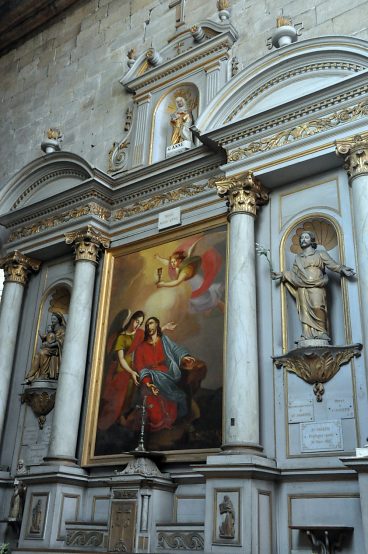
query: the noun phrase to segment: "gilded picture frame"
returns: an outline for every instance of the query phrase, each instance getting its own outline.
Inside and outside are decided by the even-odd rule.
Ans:
[[[168,461],[185,460],[198,462],[221,447],[222,417],[223,345],[226,271],[227,230],[224,218],[218,219],[164,233],[150,239],[111,249],[106,253],[102,278],[87,413],[87,421],[82,460],[83,466],[127,463],[130,458],[129,453],[138,446],[144,403],[145,409],[145,449],[161,451]]]

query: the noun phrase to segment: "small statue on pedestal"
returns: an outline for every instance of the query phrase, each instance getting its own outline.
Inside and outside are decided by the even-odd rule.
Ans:
[[[179,96],[175,99],[176,111],[170,115],[170,123],[173,129],[172,132],[171,145],[175,145],[180,143],[184,141],[188,141],[192,142],[192,134],[190,128],[193,124],[193,118],[187,106],[186,100],[183,97]]]
[[[219,534],[220,538],[230,539],[234,539],[235,535],[235,513],[233,505],[228,495],[224,495],[223,501],[219,505],[219,510],[222,517],[222,521],[219,527]]]
[[[26,492],[26,487],[22,481],[15,479],[14,482],[14,490],[13,495],[11,501],[9,514],[8,521],[11,523],[20,524],[22,519],[23,513],[24,504]]]

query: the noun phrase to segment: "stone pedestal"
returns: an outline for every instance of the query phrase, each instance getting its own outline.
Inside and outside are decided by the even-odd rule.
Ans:
[[[224,404],[225,410],[224,419],[223,450],[260,450],[259,439],[259,413],[257,323],[256,300],[254,222],[258,207],[268,201],[268,194],[257,179],[250,172],[244,175],[215,180],[219,196],[226,198],[229,211],[228,299],[227,301],[224,386]]]
[[[190,149],[192,145],[191,141],[187,140],[185,140],[177,144],[172,145],[166,148],[166,157],[170,157],[178,154]]]
[[[110,241],[89,225],[87,229],[67,234],[66,243],[74,245],[76,265],[74,280],[60,370],[51,438],[48,456],[45,460],[51,462],[58,460],[73,462],[75,456],[84,382],[86,360],[88,347],[90,323],[96,266],[101,248],[107,248]]]
[[[23,255],[20,252],[16,251],[5,257],[0,259],[0,268],[4,270],[5,278],[2,296],[0,314],[0,373],[1,377],[0,398],[0,439],[3,431],[11,376],[18,331],[24,288],[31,273],[38,271],[41,263]]]

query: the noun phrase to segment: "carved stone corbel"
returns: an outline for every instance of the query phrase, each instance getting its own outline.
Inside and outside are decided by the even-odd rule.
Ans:
[[[31,407],[34,414],[38,420],[39,428],[42,430],[46,421],[46,416],[54,409],[56,392],[52,392],[51,390],[26,390],[21,396],[21,402],[26,404]]]

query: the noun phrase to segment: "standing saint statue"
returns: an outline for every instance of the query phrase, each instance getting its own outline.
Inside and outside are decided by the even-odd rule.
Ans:
[[[225,495],[222,502],[219,505],[219,509],[222,521],[219,527],[219,534],[220,538],[234,539],[235,535],[235,513],[233,505],[229,496]]]
[[[180,143],[183,141],[188,141],[192,142],[192,134],[190,128],[193,124],[193,118],[187,106],[187,101],[182,97],[180,96],[175,99],[176,108],[175,112],[171,114],[170,123],[173,129],[172,132],[171,145],[175,145]]]
[[[316,339],[330,341],[328,330],[328,314],[326,298],[326,289],[328,282],[328,277],[326,273],[326,268],[347,277],[353,277],[355,273],[352,268],[339,264],[332,259],[326,251],[317,249],[315,234],[310,230],[301,232],[299,242],[302,252],[296,255],[294,263],[290,271],[281,273],[271,272],[272,280],[281,280],[295,299],[299,318],[302,325],[302,334],[300,340]]]

